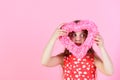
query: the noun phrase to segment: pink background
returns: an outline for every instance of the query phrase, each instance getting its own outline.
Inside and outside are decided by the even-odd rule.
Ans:
[[[120,31],[119,32],[120,26],[120,1],[118,0],[0,0],[0,80],[63,80],[61,79],[62,69],[58,66],[49,68],[47,67],[42,66],[40,62],[43,49],[47,43],[50,37],[59,24],[66,22],[72,21],[78,19],[88,19],[94,21],[98,27],[99,30],[104,39],[105,45],[108,52],[113,62],[114,66],[114,72],[113,76],[108,77],[98,72],[98,80],[119,80],[120,78],[120,67],[119,63],[120,59],[120,35],[119,37]],[[54,46],[58,49],[53,51],[53,55],[59,54],[62,49],[63,51],[63,47],[59,41],[56,42],[58,43]]]

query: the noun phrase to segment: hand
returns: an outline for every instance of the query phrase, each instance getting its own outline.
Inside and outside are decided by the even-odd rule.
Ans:
[[[54,33],[54,37],[57,38],[59,38],[61,36],[67,36],[67,32],[64,30],[63,30],[59,28],[65,24],[61,24],[56,30]]]
[[[104,47],[104,42],[102,36],[99,34],[97,34],[94,38],[94,40],[97,46],[100,47]]]

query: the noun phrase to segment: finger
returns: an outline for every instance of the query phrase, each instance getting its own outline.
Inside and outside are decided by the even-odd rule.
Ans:
[[[62,36],[66,36],[68,34],[64,32],[61,32],[60,35]]]
[[[94,39],[97,39],[102,40],[102,37],[100,35],[96,35],[98,36],[94,37]]]
[[[68,32],[65,30],[59,29],[59,32],[66,33]]]
[[[63,25],[64,27],[65,23],[61,23],[58,27],[58,29],[61,29],[62,27]]]

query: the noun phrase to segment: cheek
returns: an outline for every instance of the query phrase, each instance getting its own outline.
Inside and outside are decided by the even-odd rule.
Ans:
[[[82,43],[83,42],[87,39],[82,39]]]
[[[75,40],[75,38],[70,38],[70,40],[74,42]]]

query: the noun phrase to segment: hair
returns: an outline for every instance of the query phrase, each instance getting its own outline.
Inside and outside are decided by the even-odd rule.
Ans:
[[[69,52],[69,51],[66,47],[63,53],[64,53],[64,56],[68,56],[73,53]],[[73,30],[72,32],[69,32],[68,37],[69,35],[70,40],[75,32]],[[89,53],[95,53],[95,52],[92,47],[86,52]],[[86,30],[82,30],[84,34],[85,33],[86,34],[85,37],[86,40],[88,33],[88,31]],[[72,21],[77,24],[77,23],[81,21],[79,20],[74,20],[76,21]]]
[[[65,54],[63,55],[67,57],[71,54],[72,54],[66,47],[63,53]],[[92,47],[86,52],[89,54],[94,54],[95,52],[93,48]]]
[[[80,20],[74,20],[76,21],[72,21],[77,24],[78,22],[79,24]]]

